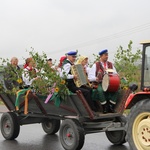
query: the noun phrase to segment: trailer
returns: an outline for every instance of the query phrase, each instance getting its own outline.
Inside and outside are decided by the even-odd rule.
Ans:
[[[105,132],[108,139],[112,144],[116,145],[120,145],[126,142],[125,138],[126,136],[126,125],[127,121],[125,116],[123,114],[124,109],[126,101],[131,92],[132,88],[127,90],[123,91],[118,101],[115,109],[115,113],[103,114],[99,101],[97,104],[99,107],[99,112],[93,112],[80,91],[77,91],[77,93],[69,95],[66,100],[61,102],[60,106],[55,106],[55,101],[50,101],[47,103],[45,103],[46,96],[36,94],[34,91],[30,90],[26,100],[24,94],[19,100],[19,106],[17,110],[15,105],[16,101],[16,96],[14,95],[8,94],[4,92],[0,93],[0,97],[8,109],[9,111],[2,114],[1,119],[1,132],[3,136],[6,140],[13,140],[17,138],[19,134],[20,130],[20,126],[28,124],[41,123],[43,129],[45,133],[51,135],[57,133],[59,130],[59,135],[60,141],[64,149],[69,150],[78,150],[82,148],[84,144],[85,135],[95,133],[101,132]]]

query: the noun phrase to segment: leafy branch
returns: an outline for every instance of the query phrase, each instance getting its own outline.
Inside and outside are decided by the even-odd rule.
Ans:
[[[121,46],[119,46],[119,47],[116,54],[115,55],[114,63],[118,73],[119,73],[120,77],[121,78],[125,78],[126,80],[126,82],[122,82],[122,86],[128,86],[129,84],[129,83],[133,82],[138,83],[140,79],[140,63],[137,62],[139,62],[141,58],[141,54],[142,54],[140,49],[137,49],[136,53],[133,53],[132,50],[132,46],[133,42],[131,40],[128,45],[128,47],[129,48],[125,49]]]

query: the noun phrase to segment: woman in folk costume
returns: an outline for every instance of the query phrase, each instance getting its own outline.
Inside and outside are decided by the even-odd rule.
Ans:
[[[94,82],[94,81],[98,82],[98,86],[97,91],[98,94],[95,94],[95,99],[99,100],[100,101],[103,108],[103,113],[114,112],[115,112],[115,107],[118,95],[118,91],[114,92],[105,91],[105,93],[102,87],[102,83],[103,77],[106,72],[107,69],[111,69],[115,71],[113,72],[117,74],[116,70],[112,63],[109,61],[108,60],[108,50],[106,49],[104,50],[103,50],[99,52],[100,58],[100,60],[93,65],[88,75],[88,79],[92,82]]]
[[[86,56],[79,56],[78,60],[77,60],[76,64],[82,64],[85,72],[87,75],[89,71],[88,62],[88,57]]]
[[[88,76],[90,69],[88,66],[88,57],[86,56],[79,56],[78,60],[77,60],[76,64],[81,64],[83,66],[85,74],[86,74],[87,78],[88,86],[91,86],[89,79],[88,81]]]
[[[87,78],[87,85],[85,87],[89,90],[91,94],[91,98],[93,101],[93,103],[97,110],[98,112],[100,110],[99,106],[95,100],[95,98],[93,98],[94,93],[95,95],[95,90],[89,80],[88,81],[88,76],[90,69],[88,66],[88,57],[86,56],[80,56],[77,61],[76,64],[81,64],[83,66],[85,74],[86,74]]]
[[[34,59],[31,57],[26,59],[23,71],[22,78],[24,82],[26,88],[26,86],[29,87],[32,83],[33,81],[39,79],[39,77],[37,77],[36,72],[37,74],[37,69],[35,68],[36,66]]]
[[[67,58],[67,56],[63,56],[61,57],[60,58],[59,63],[57,67],[57,71],[60,75],[62,67],[63,63]]]

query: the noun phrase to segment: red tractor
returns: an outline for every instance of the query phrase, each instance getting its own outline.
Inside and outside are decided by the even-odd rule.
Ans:
[[[142,62],[141,75],[141,91],[139,92],[130,94],[126,102],[125,108],[128,109],[130,109],[130,112],[127,121],[127,140],[132,150],[150,150],[150,41],[145,41],[140,44],[143,44]]]

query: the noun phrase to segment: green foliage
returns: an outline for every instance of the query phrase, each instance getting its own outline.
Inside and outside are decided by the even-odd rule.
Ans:
[[[89,67],[92,67],[94,63],[100,60],[100,56],[95,54],[93,54],[94,58],[94,61],[93,62],[89,62]]]
[[[30,52],[31,57],[34,59],[36,66],[37,71],[38,69],[37,76],[40,78],[32,83],[32,85],[36,91],[38,91],[40,94],[45,95],[51,93],[53,91],[53,87],[56,94],[57,92],[59,96],[64,97],[64,96],[69,94],[69,91],[67,87],[66,88],[65,80],[62,79],[59,75],[57,71],[49,67],[46,60],[47,60],[47,57],[44,51],[42,55],[40,55],[32,49]]]
[[[0,72],[3,72],[4,71],[4,67],[2,66],[0,66]]]
[[[6,59],[0,58],[1,62],[1,69],[2,67],[1,74],[1,79],[2,79],[6,81],[7,79],[7,87],[8,87],[10,88],[6,89],[5,88],[2,81],[0,81],[0,92],[4,92],[4,91],[11,94],[13,93],[13,94],[21,87],[23,83],[21,78],[22,74],[22,69],[18,70],[15,69],[17,68],[15,68],[9,63],[9,59]]]
[[[70,94],[68,88],[66,87],[65,80],[60,77],[57,71],[49,67],[48,63],[47,62],[47,57],[45,53],[43,52],[40,56],[36,51],[35,53],[33,47],[29,53],[30,57],[32,57],[36,65],[36,69],[39,71],[36,74],[37,77],[38,75],[38,79],[33,81],[32,85],[31,85],[34,90],[36,93],[44,96],[45,95],[53,94],[53,93],[57,96],[64,100],[66,96]],[[2,67],[5,64],[3,63],[7,64],[7,67],[5,67],[5,72],[6,72],[11,75],[9,79],[9,80],[16,81],[18,82],[18,78],[14,72],[9,69],[11,66],[8,59],[6,60],[3,59]],[[12,94],[17,94],[15,93],[19,90],[18,86],[13,86],[13,89],[12,89],[5,91]],[[24,69],[19,69],[21,70],[15,70],[17,71],[17,75],[22,76],[23,70]],[[29,73],[29,78],[32,79],[33,77],[33,72]]]
[[[125,82],[125,79],[122,83],[122,86],[128,86],[130,82],[138,83],[140,79],[140,71],[139,64],[136,63],[141,59],[141,54],[142,54],[140,49],[137,49],[136,53],[134,54],[133,55],[132,48],[132,44],[133,44],[131,40],[128,45],[128,47],[129,48],[125,49],[121,46],[119,46],[119,47],[116,54],[115,55],[114,63],[117,71],[122,79],[123,78],[125,77],[127,79]]]

